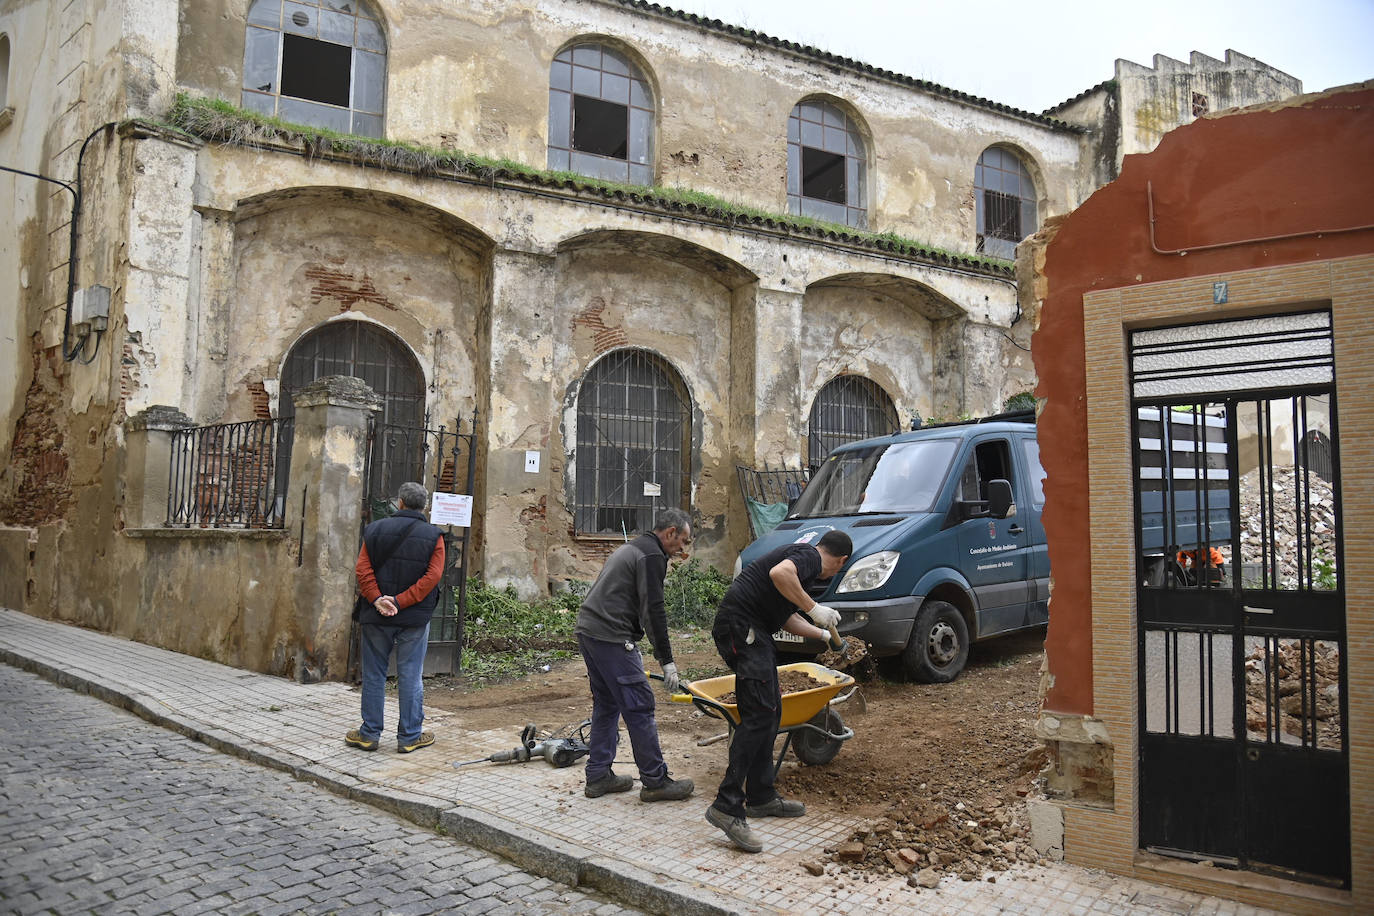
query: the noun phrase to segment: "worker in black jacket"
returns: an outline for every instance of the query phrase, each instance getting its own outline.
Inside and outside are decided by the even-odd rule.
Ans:
[[[429,494],[422,485],[408,481],[398,489],[398,512],[366,526],[355,570],[363,603],[358,619],[361,627],[362,725],[345,736],[345,744],[367,751],[377,750],[384,725],[385,688],[391,652],[396,650],[398,709],[397,752],[406,753],[434,744],[434,734],[423,730],[423,670],[431,618],[436,607],[445,558],[442,531],[424,519]]]
[[[646,802],[686,799],[695,787],[690,779],[672,779],[663,758],[654,717],[655,701],[637,644],[647,633],[670,693],[677,689],[679,680],[670,645],[663,596],[668,560],[690,543],[691,529],[686,511],[672,507],[658,512],[652,533],[645,533],[613,551],[582,603],[575,630],[587,671],[593,700],[585,792],[590,799],[631,789],[633,778],[612,773],[618,741],[619,720],[624,718],[642,785],[639,799]]]
[[[714,802],[706,811],[706,820],[723,831],[737,847],[749,852],[761,852],[762,844],[748,824],[748,817],[797,817],[806,811],[802,802],[780,797],[774,787],[775,768],[773,748],[780,724],[782,698],[772,634],[780,629],[807,638],[831,640],[828,629],[839,624],[839,613],[811,599],[808,589],[817,581],[830,579],[842,569],[853,547],[848,534],[830,529],[813,544],[808,539],[777,548],[746,566],[728,589],[719,606],[711,635],[723,660],[735,674],[736,701],[740,720],[731,739],[727,769]]]

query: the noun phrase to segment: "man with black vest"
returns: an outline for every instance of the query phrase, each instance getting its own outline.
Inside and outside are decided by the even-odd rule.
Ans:
[[[423,730],[423,670],[431,618],[438,601],[438,585],[444,568],[445,550],[441,530],[424,520],[429,493],[419,483],[407,482],[398,487],[398,510],[392,516],[372,522],[365,530],[355,570],[364,606],[360,611],[362,687],[361,702],[362,726],[346,734],[345,744],[367,751],[377,750],[384,726],[385,685],[391,652],[395,649],[399,708],[397,751],[404,754],[434,744],[434,733]]]
[[[619,720],[623,717],[642,784],[640,799],[645,802],[682,800],[693,794],[693,780],[671,778],[663,758],[654,715],[655,701],[637,644],[647,633],[670,693],[677,690],[679,679],[669,640],[663,592],[669,558],[681,551],[690,540],[691,530],[688,514],[677,507],[659,511],[649,531],[613,551],[582,603],[574,631],[587,669],[593,702],[584,794],[591,799],[632,788],[633,778],[611,772],[618,741]]]

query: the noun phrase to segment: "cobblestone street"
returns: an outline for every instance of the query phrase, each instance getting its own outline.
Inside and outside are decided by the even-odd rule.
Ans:
[[[633,913],[600,897],[535,876],[484,852],[272,770],[230,757],[101,702],[0,664],[0,728],[7,737],[8,752],[0,761],[0,911],[22,914],[91,912],[152,914],[239,913],[460,913],[609,914]]]

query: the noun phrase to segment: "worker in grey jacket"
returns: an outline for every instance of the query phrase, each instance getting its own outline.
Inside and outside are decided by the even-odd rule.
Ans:
[[[690,779],[672,779],[663,758],[654,717],[655,701],[637,644],[647,633],[670,693],[677,689],[679,680],[670,645],[663,596],[668,560],[690,543],[691,529],[686,511],[672,507],[658,512],[652,532],[643,534],[613,551],[582,603],[575,630],[587,671],[593,700],[585,792],[589,798],[631,790],[634,779],[611,772],[618,743],[619,721],[623,717],[642,784],[640,799],[646,802],[686,799],[695,786]]]

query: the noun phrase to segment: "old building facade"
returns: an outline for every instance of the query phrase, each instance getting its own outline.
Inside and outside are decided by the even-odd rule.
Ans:
[[[328,433],[351,409],[397,428],[462,424],[474,434],[472,562],[487,580],[532,596],[595,573],[604,554],[666,501],[693,510],[698,557],[727,569],[749,535],[735,468],[808,464],[839,440],[907,426],[917,418],[988,414],[1035,383],[1011,259],[1017,240],[1087,199],[1122,144],[1120,110],[1144,107],[1119,80],[1055,113],[1033,114],[765,36],[634,0],[429,3],[416,0],[95,0],[65,4],[0,2],[6,97],[0,135],[3,199],[17,232],[0,252],[5,281],[0,349],[0,508],[9,604],[261,670],[296,673],[304,658],[335,674],[360,509],[362,502],[371,445],[329,467],[351,439]],[[273,495],[261,519],[181,524],[163,435],[187,425],[276,422],[298,420],[289,470],[279,446],[252,470]],[[1247,59],[1233,81],[1277,97],[1298,90],[1298,82]],[[372,390],[339,396],[302,393],[320,376],[361,376]],[[1169,67],[1169,87],[1212,78],[1193,63]],[[1193,116],[1160,103],[1151,125]],[[302,453],[301,424],[318,431],[316,453]]]

